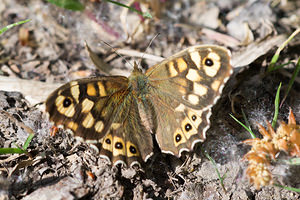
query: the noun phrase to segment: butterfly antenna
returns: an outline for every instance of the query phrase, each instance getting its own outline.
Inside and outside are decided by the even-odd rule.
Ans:
[[[138,66],[140,66],[142,60],[145,55],[145,52],[147,52],[148,48],[152,45],[153,41],[157,38],[155,37],[158,37],[159,33],[157,33],[151,40],[145,50],[140,59],[138,63]]]
[[[101,41],[101,42],[110,47],[113,51],[115,53],[119,56],[124,60],[125,60],[125,62],[134,68],[134,66],[129,62],[128,61],[125,57],[118,53],[116,48],[115,48],[108,43],[102,40]]]

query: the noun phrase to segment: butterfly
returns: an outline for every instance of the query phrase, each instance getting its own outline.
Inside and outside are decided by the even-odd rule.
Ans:
[[[144,74],[135,63],[134,68],[129,77],[119,76],[109,76],[79,79],[65,84],[50,94],[46,101],[46,110],[49,114],[50,120],[54,122],[55,126],[62,126],[89,143],[98,144],[100,156],[110,160],[113,165],[122,164],[129,166],[146,162],[153,153],[153,138],[157,142],[162,152],[180,157],[184,151],[191,151],[196,143],[203,142],[206,137],[206,132],[210,126],[211,109],[220,96],[224,85],[232,73],[232,67],[230,63],[230,52],[225,48],[214,45],[201,45],[188,48],[176,54],[149,68]]]

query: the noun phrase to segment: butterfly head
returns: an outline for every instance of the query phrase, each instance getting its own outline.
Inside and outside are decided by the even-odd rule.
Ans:
[[[138,65],[135,61],[133,66],[134,68],[131,75],[135,73],[143,73],[141,69],[139,69]]]

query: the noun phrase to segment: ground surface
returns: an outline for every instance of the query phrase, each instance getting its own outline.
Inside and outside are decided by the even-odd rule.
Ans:
[[[151,199],[300,199],[300,194],[271,185],[257,190],[249,182],[245,174],[247,163],[241,159],[250,148],[241,142],[251,136],[227,114],[232,113],[243,121],[242,108],[253,129],[257,134],[257,123],[265,125],[266,120],[271,121],[274,113],[274,101],[278,84],[282,82],[281,100],[285,92],[293,70],[293,64],[281,70],[265,75],[266,68],[277,47],[300,25],[300,1],[159,1],[151,1],[152,4],[142,3],[141,7],[150,11],[155,18],[146,20],[124,8],[106,2],[98,3],[85,2],[86,10],[81,12],[72,12],[38,0],[1,0],[0,5],[0,15],[1,27],[25,19],[32,19],[29,23],[14,28],[0,36],[0,89],[5,91],[0,91],[0,147],[12,147],[23,144],[29,133],[23,125],[31,128],[35,135],[28,149],[31,157],[23,154],[0,155],[0,199]],[[107,161],[100,158],[95,151],[86,144],[75,140],[67,133],[61,130],[55,137],[49,134],[51,126],[42,107],[33,104],[45,100],[57,83],[64,83],[77,78],[107,74],[127,76],[133,68],[121,58],[112,52],[112,48],[100,42],[104,41],[117,49],[128,61],[139,60],[140,53],[146,53],[141,65],[146,69],[162,57],[167,57],[189,46],[200,44],[216,44],[228,47],[232,52],[232,61],[234,72],[223,91],[222,97],[214,107],[211,119],[212,125],[208,132],[206,141],[196,147],[194,152],[179,159],[156,151],[143,169],[138,170],[119,167],[111,167]],[[291,166],[279,161],[271,165],[276,183],[300,189],[300,166]],[[289,106],[293,109],[297,121],[300,122],[300,82],[298,78],[279,112],[279,120],[287,120]],[[280,63],[299,59],[300,41],[298,35],[281,54]],[[84,46],[85,40],[98,56],[112,67],[97,69],[92,63]],[[224,180],[225,192],[222,188],[213,164],[204,155],[203,151],[207,152],[216,162],[221,175],[227,174]],[[31,81],[13,85],[21,79]],[[151,45],[147,48],[152,38],[159,33]]]

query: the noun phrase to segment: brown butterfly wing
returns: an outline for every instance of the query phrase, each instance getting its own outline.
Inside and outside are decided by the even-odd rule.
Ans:
[[[49,114],[50,120],[54,121],[56,126],[62,125],[65,129],[70,129],[74,135],[84,139],[88,142],[95,143],[101,143],[100,155],[111,160],[113,164],[123,163],[130,165],[140,162],[152,153],[152,142],[151,133],[145,136],[141,135],[146,132],[145,127],[141,124],[137,103],[128,90],[128,78],[119,76],[112,76],[110,77],[102,77],[82,79],[76,81],[72,81],[59,88],[50,95],[46,101],[46,110]]]
[[[56,126],[62,125],[67,129],[71,129],[75,136],[81,137],[85,140],[97,140],[103,137],[112,121],[113,108],[106,105],[114,106],[110,104],[111,100],[111,96],[115,93],[126,89],[128,84],[127,78],[123,77],[100,77],[98,78],[89,78],[72,81],[60,87],[51,94],[46,101],[46,110],[49,114],[50,120],[54,122]]]
[[[180,156],[182,151],[190,151],[196,143],[204,140],[206,132],[210,125],[209,118],[211,114],[211,108],[216,102],[220,95],[224,85],[232,72],[232,68],[230,64],[230,55],[229,51],[222,47],[210,45],[203,45],[189,48],[167,59],[161,63],[150,68],[146,73],[149,79],[149,84],[151,88],[149,98],[153,103],[155,109],[157,124],[156,137],[161,150],[165,152]]]
[[[216,46],[199,46],[186,49],[146,71],[146,76],[136,68],[129,78],[116,76],[82,79],[68,83],[53,92],[46,101],[46,110],[50,113],[50,118],[57,125],[62,125],[66,128],[72,130],[73,134],[91,142],[101,144],[100,155],[111,160],[113,164],[123,163],[130,165],[144,161],[151,155],[153,146],[151,133],[156,133],[157,140],[162,151],[180,156],[182,151],[191,150],[196,143],[204,140],[206,131],[209,127],[209,117],[211,113],[210,109],[219,97],[224,84],[230,75],[232,69],[230,65],[229,54],[226,49]]]
[[[114,110],[117,115],[110,129],[107,134],[103,139],[102,146],[100,153],[103,156],[110,159],[114,165],[120,163],[124,163],[128,165],[126,166],[131,166],[135,164],[139,164],[148,159],[152,154],[153,150],[153,146],[152,137],[150,131],[144,124],[143,120],[140,115],[139,103],[135,97],[130,93],[119,103],[123,104],[118,106],[118,110]]]

